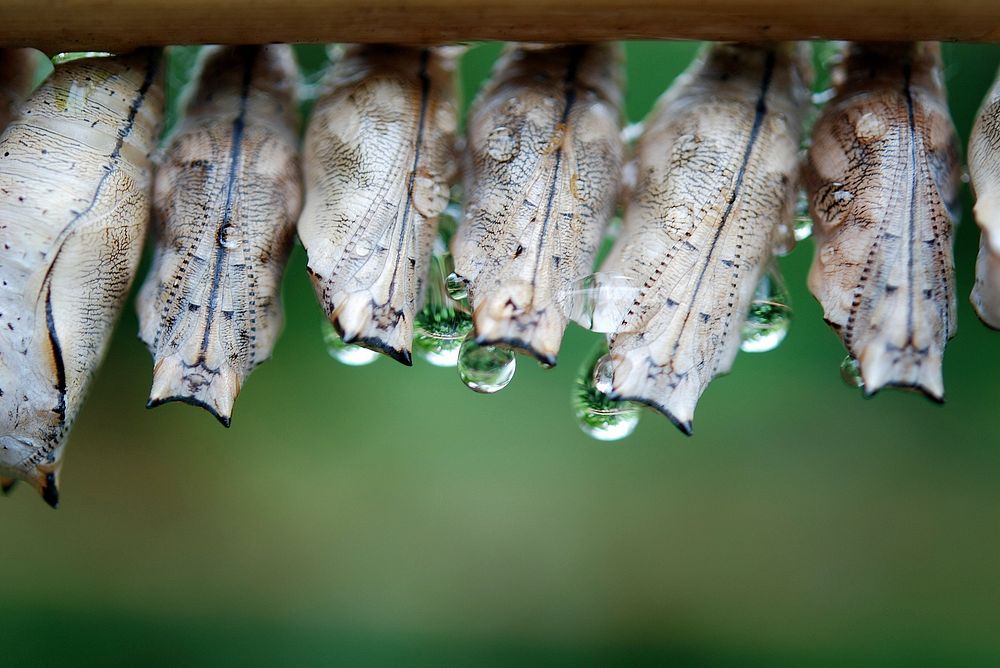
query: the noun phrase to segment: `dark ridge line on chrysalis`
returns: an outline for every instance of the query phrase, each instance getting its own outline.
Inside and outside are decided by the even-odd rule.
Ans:
[[[245,119],[247,111],[249,91],[251,86],[254,65],[258,54],[257,47],[241,47],[240,51],[244,54],[244,69],[241,87],[239,112],[233,123],[232,138],[226,194],[223,217],[216,232],[216,254],[211,286],[207,308],[206,320],[199,352],[198,363],[204,366],[210,336],[218,300],[218,294],[222,277],[223,265],[228,250],[223,243],[223,230],[231,223],[238,168],[242,153],[242,139],[245,128]]]

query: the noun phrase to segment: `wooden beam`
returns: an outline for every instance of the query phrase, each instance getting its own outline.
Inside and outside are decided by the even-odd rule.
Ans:
[[[804,39],[1000,41],[1000,0],[387,0],[47,0],[0,0],[0,46],[32,46],[49,52],[75,50],[123,50],[142,45],[207,43],[326,42],[390,42],[425,43],[472,40],[584,41],[619,39],[777,40]]]

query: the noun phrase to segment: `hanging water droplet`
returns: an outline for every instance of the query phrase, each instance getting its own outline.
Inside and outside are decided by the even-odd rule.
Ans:
[[[340,363],[350,366],[362,366],[370,364],[379,357],[379,353],[356,345],[344,343],[330,322],[324,320],[321,326],[323,340],[328,354]]]
[[[458,302],[468,298],[468,282],[454,271],[448,274],[446,281],[446,289],[450,297]]]
[[[622,322],[639,293],[639,286],[628,276],[603,272],[597,272],[574,281],[569,287],[556,294],[556,302],[563,314],[569,319],[589,330],[602,333],[622,332]]]
[[[842,379],[848,386],[856,388],[863,388],[864,384],[858,360],[851,355],[847,355],[840,365],[840,374]]]
[[[464,340],[471,330],[473,325],[471,316],[463,310],[447,305],[428,303],[416,314],[413,344],[415,352],[423,359],[434,366],[445,367],[453,367],[457,365],[461,348]]]
[[[515,354],[509,350],[492,346],[481,346],[475,343],[474,338],[471,334],[461,344],[458,362],[459,375],[465,385],[476,392],[490,394],[498,392],[507,386],[513,378],[516,368]]]
[[[789,329],[792,312],[788,293],[783,281],[776,268],[772,268],[761,280],[757,287],[747,318],[742,328],[742,337],[741,350],[745,352],[765,352],[775,349],[784,339]]]
[[[582,431],[593,438],[603,441],[619,440],[628,436],[635,430],[640,418],[641,408],[635,403],[610,399],[606,393],[610,388],[612,371],[606,342],[602,340],[585,360],[576,378],[572,394],[572,403],[575,417]]]
[[[513,131],[509,128],[505,127],[497,127],[487,136],[487,152],[494,159],[501,162],[509,161],[513,158],[517,151],[518,147],[518,143]]]

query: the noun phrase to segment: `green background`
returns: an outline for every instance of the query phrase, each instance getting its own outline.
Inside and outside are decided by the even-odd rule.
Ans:
[[[523,358],[513,383],[497,396],[479,396],[463,388],[454,369],[399,365],[385,358],[366,368],[345,368],[328,357],[320,339],[321,315],[296,247],[285,282],[286,329],[270,361],[255,371],[238,401],[230,431],[196,408],[178,404],[145,410],[151,370],[130,306],[71,439],[62,478],[62,508],[54,513],[24,485],[0,503],[0,661],[4,665],[276,665],[441,665],[606,664],[623,661],[689,665],[998,665],[1000,653],[1000,336],[979,324],[968,304],[979,233],[966,214],[956,234],[960,326],[944,360],[948,403],[939,407],[917,395],[888,391],[868,401],[838,378],[844,351],[805,286],[811,241],[780,262],[793,296],[795,319],[786,342],[772,354],[740,354],[732,374],[714,381],[699,405],[691,440],[658,415],[646,412],[634,436],[615,445],[591,441],[576,428],[568,401],[573,375],[598,336],[571,325],[556,369],[545,371]],[[628,45],[628,116],[637,121],[692,58],[696,43],[636,43]],[[1000,59],[998,46],[945,46],[951,105],[963,142]],[[500,47],[482,44],[466,54],[461,71],[467,98],[475,92]],[[323,49],[305,46],[298,53],[310,73],[323,65]],[[172,88],[183,84],[183,67],[174,66]]]

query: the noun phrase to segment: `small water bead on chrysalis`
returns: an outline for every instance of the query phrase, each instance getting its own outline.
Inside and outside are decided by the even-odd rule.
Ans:
[[[379,353],[360,346],[344,343],[333,326],[329,321],[324,320],[321,327],[324,344],[329,355],[340,363],[350,366],[364,366],[372,363],[379,357]]]
[[[851,355],[847,355],[840,365],[840,375],[842,380],[849,386],[855,388],[864,388],[864,383],[860,368],[860,365],[857,359]]]
[[[772,267],[762,278],[756,289],[747,318],[741,330],[741,350],[745,352],[767,352],[776,348],[786,337],[790,324],[792,313],[789,294],[782,278],[777,269]]]
[[[474,336],[471,332],[462,343],[458,361],[458,371],[461,379],[467,387],[479,393],[490,394],[498,392],[506,387],[512,379],[516,370],[516,359],[514,353],[510,350],[493,346],[482,346],[475,343]]]
[[[624,318],[637,297],[640,289],[636,281],[627,276],[605,272],[598,272],[578,279],[556,295],[556,302],[562,314],[585,329],[601,333],[620,333]]]
[[[610,399],[607,394],[610,390],[613,373],[606,341],[602,340],[586,358],[577,375],[572,392],[572,407],[579,427],[587,435],[600,441],[615,441],[625,438],[634,432],[641,415],[641,407],[632,402]]]
[[[446,279],[446,290],[450,298],[457,301],[468,299],[468,281],[454,272],[450,272]]]
[[[495,161],[504,162],[511,160],[516,154],[518,150],[518,140],[514,133],[510,128],[504,127],[498,127],[491,131],[487,138],[487,152]]]

